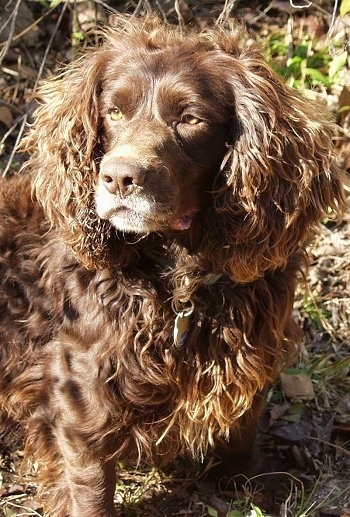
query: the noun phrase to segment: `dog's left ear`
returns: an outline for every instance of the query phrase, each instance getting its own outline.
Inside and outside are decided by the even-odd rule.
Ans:
[[[345,202],[342,184],[345,180],[334,158],[332,142],[336,129],[325,107],[304,97],[298,92],[285,85],[264,61],[258,50],[254,48],[237,51],[235,39],[230,50],[227,39],[222,54],[222,70],[234,98],[234,140],[230,145],[230,157],[219,176],[216,198],[216,211],[224,220],[226,249],[230,249],[230,255],[225,257],[225,271],[238,281],[246,282],[263,275],[265,271],[284,267],[292,254],[307,243],[314,228],[323,216],[341,213]]]

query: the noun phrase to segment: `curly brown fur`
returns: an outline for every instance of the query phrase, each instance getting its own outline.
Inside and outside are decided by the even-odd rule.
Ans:
[[[209,450],[227,451],[230,458],[247,456],[252,448],[266,389],[291,355],[300,333],[291,318],[295,287],[305,260],[304,248],[324,215],[339,214],[344,204],[343,179],[332,154],[333,125],[323,107],[311,103],[276,77],[255,45],[242,44],[242,28],[191,30],[164,25],[156,17],[138,18],[116,17],[115,26],[103,29],[104,45],[87,52],[58,77],[43,84],[39,93],[42,100],[23,147],[30,155],[25,174],[0,183],[0,266],[1,406],[6,418],[22,422],[27,434],[27,451],[41,463],[43,485],[49,511],[54,517],[110,517],[114,515],[115,462],[120,459],[165,464],[182,454],[201,460]],[[191,303],[194,308],[189,331],[182,348],[173,343],[174,309],[185,310]]]

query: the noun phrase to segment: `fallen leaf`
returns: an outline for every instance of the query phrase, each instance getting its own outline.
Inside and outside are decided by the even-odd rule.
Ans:
[[[269,424],[270,428],[272,426],[282,417],[288,412],[290,405],[287,403],[280,406],[277,405],[273,407],[269,410],[270,415]]]
[[[10,128],[13,124],[13,119],[12,114],[9,108],[5,106],[0,106],[0,123],[2,123],[8,128]]]
[[[314,398],[314,391],[311,379],[307,374],[303,373],[297,373],[293,374],[282,372],[280,375],[281,383],[281,387],[283,391],[286,396],[292,398],[305,399],[310,400]]]

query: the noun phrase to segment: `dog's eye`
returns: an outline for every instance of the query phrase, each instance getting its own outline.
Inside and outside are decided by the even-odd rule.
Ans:
[[[123,117],[123,115],[120,109],[117,106],[109,110],[109,112],[108,112],[111,119],[111,120],[116,121],[118,121],[122,119]]]
[[[190,125],[196,125],[201,122],[201,119],[193,115],[189,114],[184,114],[181,118],[181,123],[187,124]]]

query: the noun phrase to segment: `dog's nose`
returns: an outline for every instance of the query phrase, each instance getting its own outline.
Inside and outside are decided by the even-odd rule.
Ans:
[[[101,165],[100,175],[104,185],[108,192],[115,195],[118,191],[122,197],[130,195],[138,187],[143,185],[145,178],[145,169],[135,163],[123,160],[110,159],[103,163]]]

